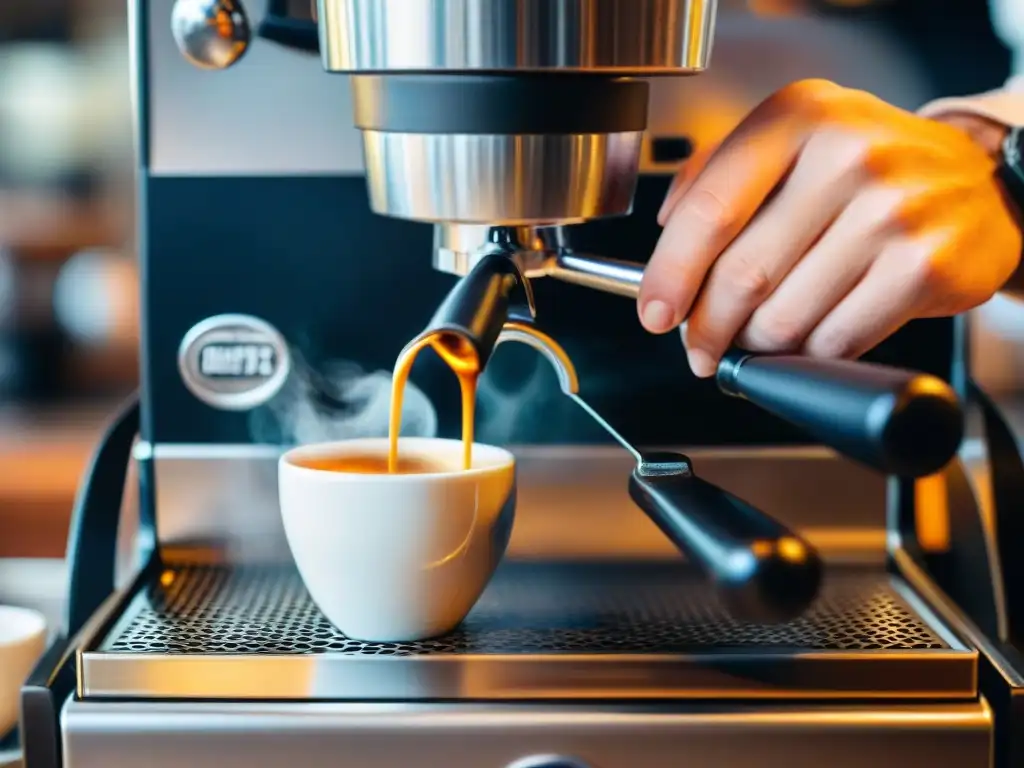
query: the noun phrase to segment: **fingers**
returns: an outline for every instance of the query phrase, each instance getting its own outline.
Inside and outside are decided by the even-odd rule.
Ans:
[[[778,317],[779,311],[769,313],[766,320],[751,326],[780,338],[757,340],[748,349],[798,348],[815,323],[859,280],[872,253],[859,254],[865,248],[861,230],[866,228],[864,217],[847,208],[864,178],[847,158],[851,154],[845,137],[824,135],[810,139],[791,175],[776,196],[763,206],[748,226],[715,262],[690,313],[685,343],[693,372],[699,376],[712,376],[722,355],[751,318],[777,303],[782,312],[797,313],[799,318]],[[841,284],[837,280],[837,265],[851,274]],[[783,293],[791,300],[776,302],[775,296]],[[858,261],[856,269],[848,266],[851,258]],[[798,327],[798,337],[789,338]],[[823,239],[821,233],[833,225]],[[821,250],[823,258],[814,258]]]
[[[858,357],[911,319],[960,311],[982,302],[1001,286],[1020,262],[1020,227],[1007,212],[983,151],[954,130],[911,115],[864,94],[821,83],[802,83],[779,92],[755,110],[699,169],[691,167],[677,177],[658,217],[665,228],[641,282],[638,308],[643,325],[651,332],[662,333],[686,321],[685,340],[693,369],[699,376],[712,374],[721,355],[734,340],[755,351],[798,351],[821,357]],[[979,259],[965,258],[965,253],[983,254]]]
[[[686,160],[673,178],[657,217],[658,224],[664,227],[669,217],[683,195],[717,151],[717,147],[713,146],[707,149],[699,150]]]
[[[929,263],[934,247],[929,241],[897,241],[885,249],[857,285],[817,326],[809,335],[804,346],[804,352],[810,356],[826,358],[857,358],[870,350],[912,319],[921,316],[921,307],[927,304],[932,276],[925,266]]]
[[[906,197],[902,190],[881,188],[863,193],[853,200],[820,239],[794,268],[774,293],[753,312],[749,322],[740,335],[739,344],[752,351],[771,352],[793,351],[800,349],[811,332],[832,309],[857,285],[886,243],[899,228],[900,205]]]
[[[810,123],[770,99],[749,116],[723,143],[693,182],[678,199],[645,272],[641,287],[638,307],[642,323],[651,333],[663,333],[679,325],[686,316],[710,266],[751,218],[790,170],[807,136]]]

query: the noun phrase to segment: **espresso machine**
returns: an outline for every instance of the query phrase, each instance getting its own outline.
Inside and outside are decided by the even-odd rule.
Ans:
[[[428,766],[519,768],[710,766],[1010,766],[1019,758],[1018,582],[1012,551],[1014,499],[1024,473],[1014,440],[996,409],[970,381],[961,318],[915,321],[866,357],[881,369],[731,355],[713,382],[692,377],[676,336],[650,337],[639,326],[632,297],[659,232],[654,218],[672,173],[700,141],[689,126],[715,41],[747,49],[746,20],[708,0],[131,0],[137,133],[143,320],[141,389],[113,420],[82,483],[70,538],[67,623],[24,687],[21,736],[28,768],[191,765]],[[516,446],[519,498],[507,560],[462,627],[452,636],[403,644],[357,642],[338,633],[315,608],[292,564],[277,508],[276,460],[289,444],[384,433],[390,369],[399,350],[494,263],[529,295],[512,329],[529,343],[495,345],[479,390],[478,440]],[[821,566],[806,605],[787,618],[752,619],[725,601],[714,555],[692,544],[725,538],[738,518],[660,519],[643,499],[668,452],[704,480],[812,548]],[[426,359],[414,369],[403,418],[407,434],[454,436],[460,417],[457,387],[444,366]],[[993,504],[988,515],[960,457],[960,423],[928,426],[961,408],[980,417],[980,433],[963,442],[990,459]],[[896,441],[890,428],[909,402],[928,416]],[[639,465],[573,397],[645,452]]]

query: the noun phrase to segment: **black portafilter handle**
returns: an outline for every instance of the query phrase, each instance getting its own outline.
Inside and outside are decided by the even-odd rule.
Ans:
[[[514,261],[507,255],[495,253],[483,257],[472,269],[455,284],[438,307],[433,317],[417,338],[432,334],[451,334],[472,345],[476,352],[480,371],[484,369],[505,323],[511,320],[531,320],[534,309],[531,288]]]
[[[964,415],[956,394],[948,384],[935,376],[876,364],[795,356],[759,356],[735,349],[726,354],[717,370],[716,381],[722,392],[744,398],[793,425],[845,455],[883,473],[912,478],[930,475],[942,469],[956,454],[964,433]]]
[[[813,547],[779,522],[741,499],[694,475],[689,459],[679,453],[646,453],[630,478],[629,488],[632,499],[685,556],[713,581],[728,612],[737,620],[755,623],[773,623],[791,620],[802,614],[817,596],[822,578],[822,561]]]

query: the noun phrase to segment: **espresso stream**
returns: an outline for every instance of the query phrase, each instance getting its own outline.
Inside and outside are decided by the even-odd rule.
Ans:
[[[388,473],[408,473],[404,466],[407,460],[399,460],[398,450],[404,392],[413,364],[420,351],[430,346],[456,375],[460,385],[462,412],[463,468],[469,470],[472,465],[472,448],[474,440],[475,406],[477,384],[480,372],[478,356],[474,347],[462,337],[447,333],[435,333],[427,336],[406,348],[397,360],[393,376],[389,424],[389,448],[387,468]]]

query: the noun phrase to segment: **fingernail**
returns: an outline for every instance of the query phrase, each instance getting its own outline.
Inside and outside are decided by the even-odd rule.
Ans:
[[[671,330],[674,319],[674,312],[670,306],[665,302],[660,300],[651,300],[644,305],[642,309],[641,316],[642,323],[648,331],[655,333],[661,333]]]
[[[709,377],[715,373],[716,367],[715,363],[711,356],[702,350],[697,348],[687,350],[688,359],[691,369],[696,376],[700,378],[705,378]]]

